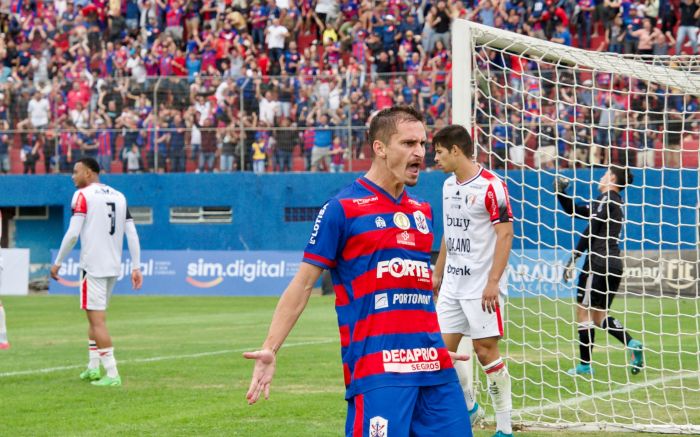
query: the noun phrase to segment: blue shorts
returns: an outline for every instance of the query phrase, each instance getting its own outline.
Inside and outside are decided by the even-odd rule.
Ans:
[[[469,415],[463,393],[459,383],[452,382],[443,385],[415,387],[383,387],[359,394],[348,400],[348,410],[346,424],[346,437],[429,437],[433,436],[446,437],[471,437],[472,433]]]

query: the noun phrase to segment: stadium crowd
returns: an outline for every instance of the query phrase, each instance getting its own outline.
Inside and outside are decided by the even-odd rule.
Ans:
[[[107,171],[231,171],[242,169],[261,171],[317,170],[342,171],[350,159],[362,160],[366,152],[365,125],[369,113],[397,104],[413,104],[425,114],[428,125],[439,127],[449,122],[451,75],[450,22],[461,16],[489,25],[588,49],[647,54],[665,54],[683,51],[697,53],[697,32],[700,19],[700,0],[291,0],[5,0],[0,3],[0,172],[8,173],[17,159],[25,173],[70,171],[72,162],[82,156],[95,156]],[[505,124],[505,111],[495,123],[482,119],[496,154],[503,156],[514,135]],[[697,97],[670,101],[658,92],[661,108],[681,115],[698,106]],[[589,133],[602,141],[648,142],[648,135],[625,135],[611,128]],[[588,118],[613,125],[603,103]],[[553,116],[556,107],[541,103],[537,117]],[[585,87],[573,89],[572,102],[587,98]],[[503,59],[516,77],[527,65],[514,69],[517,59]],[[637,107],[640,111],[656,103],[646,100]],[[554,165],[546,158],[537,165]],[[533,126],[549,126],[539,120]],[[602,93],[592,99],[606,99]]]

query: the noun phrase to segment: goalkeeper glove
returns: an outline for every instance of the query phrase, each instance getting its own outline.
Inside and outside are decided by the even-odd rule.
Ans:
[[[579,256],[575,255],[569,259],[569,260],[566,266],[563,274],[563,278],[564,282],[569,282],[573,279],[574,279],[576,272],[576,262]]]
[[[569,179],[560,176],[560,177],[555,178],[554,183],[554,189],[555,193],[565,193],[566,190],[570,183]]]

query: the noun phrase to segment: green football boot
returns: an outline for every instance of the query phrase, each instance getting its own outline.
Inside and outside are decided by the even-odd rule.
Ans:
[[[80,373],[80,379],[86,381],[95,381],[100,379],[101,377],[100,370],[99,368],[95,368],[91,369],[89,368]]]
[[[117,376],[113,378],[107,377],[109,376],[105,376],[100,379],[96,381],[94,381],[90,384],[97,386],[121,386],[122,382],[120,376]]]

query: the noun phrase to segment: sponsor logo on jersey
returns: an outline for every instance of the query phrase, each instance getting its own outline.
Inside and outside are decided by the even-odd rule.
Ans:
[[[388,437],[388,420],[380,416],[376,416],[370,419],[369,437]]]
[[[393,217],[393,222],[398,229],[406,230],[410,228],[410,221],[408,217],[405,213],[401,212],[396,212]]]
[[[412,199],[409,199],[408,202],[410,204],[419,207],[421,206],[421,203]]]
[[[489,190],[487,193],[488,200],[487,204],[490,205],[490,211],[489,211],[492,217],[493,217],[497,216],[498,210],[498,206],[493,190]]]
[[[451,274],[459,276],[471,276],[470,267],[464,266],[455,266],[448,264],[446,270],[448,274]]]
[[[413,304],[419,304],[428,305],[431,301],[431,297],[430,295],[415,293],[397,293],[393,295],[392,305],[400,304],[398,305]]]
[[[451,238],[447,238],[445,242],[448,253],[454,253],[458,254],[465,253],[471,253],[470,238],[453,238],[449,237]]]
[[[466,219],[461,217],[453,217],[448,214],[446,217],[446,226],[451,227],[459,228],[467,232],[470,224],[470,219]]]
[[[352,200],[355,204],[359,206],[363,206],[367,205],[376,201],[378,201],[378,196],[373,196],[373,197],[354,199]]]
[[[397,243],[401,245],[411,246],[415,246],[415,236],[409,232],[408,231],[404,231],[398,234],[397,233],[396,239]]]
[[[320,224],[322,220],[328,205],[329,204],[325,204],[321,209],[319,212],[314,224],[311,236],[309,242],[309,244],[315,245],[317,236],[320,228]]]
[[[382,355],[385,372],[406,373],[433,371],[441,370],[441,365],[438,356],[438,352],[436,348],[432,347],[430,348],[396,349],[382,351]]]
[[[416,223],[416,227],[418,231],[424,234],[428,234],[430,231],[428,225],[427,220],[423,212],[421,211],[414,211],[413,215]]]
[[[375,309],[381,309],[386,308],[389,306],[387,293],[380,293],[375,295]]]
[[[387,226],[385,220],[381,217],[376,217],[375,220],[375,226],[379,229],[387,228],[385,227]]]
[[[410,260],[399,258],[398,257],[387,261],[380,261],[377,265],[377,278],[382,279],[386,273],[395,278],[410,277],[416,277],[420,281],[430,281],[430,267],[428,263],[423,261]]]

